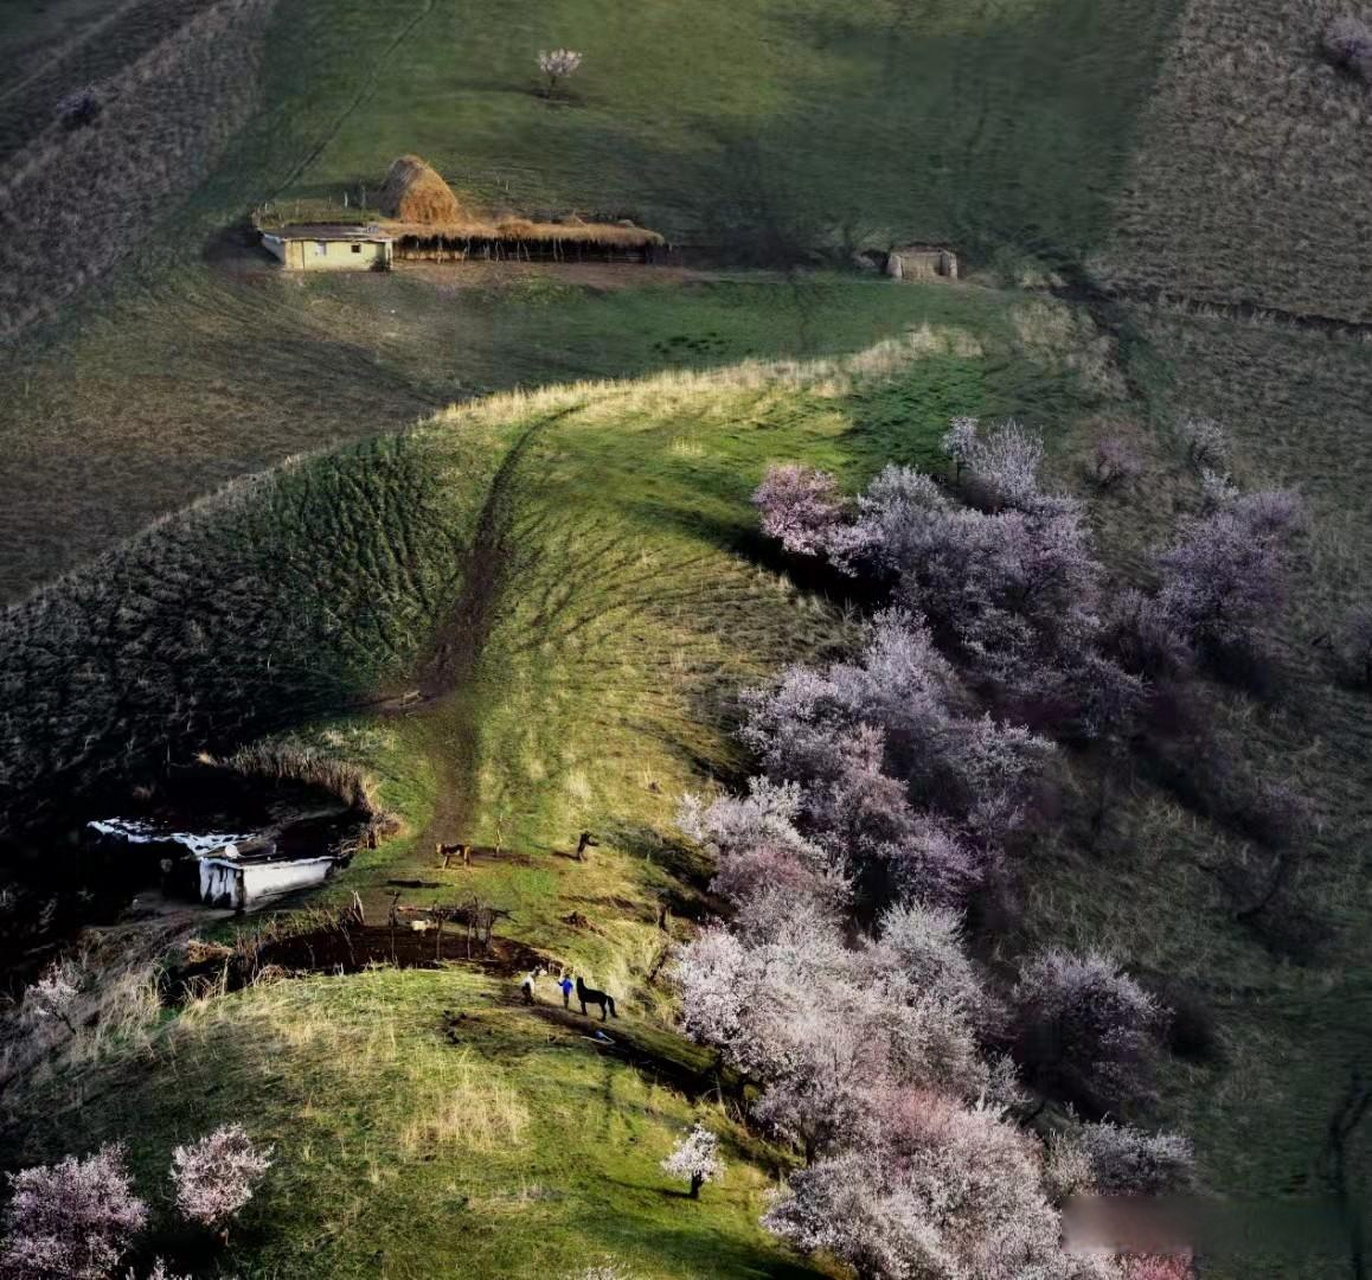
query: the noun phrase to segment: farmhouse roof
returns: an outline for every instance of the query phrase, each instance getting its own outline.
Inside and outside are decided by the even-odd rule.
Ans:
[[[392,231],[374,224],[367,225],[341,224],[291,224],[278,227],[264,228],[262,233],[283,240],[386,242],[393,239]]]

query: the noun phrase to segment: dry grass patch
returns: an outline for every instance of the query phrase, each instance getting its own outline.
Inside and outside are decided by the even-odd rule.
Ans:
[[[1372,239],[1372,97],[1366,86],[1328,65],[1319,46],[1327,22],[1346,8],[1337,0],[1188,0],[1181,26],[1142,124],[1140,141],[1117,212],[1114,240],[1095,267],[1105,281],[1128,289],[1160,289],[1173,295],[1359,321],[1372,319],[1372,266],[1365,247]]]

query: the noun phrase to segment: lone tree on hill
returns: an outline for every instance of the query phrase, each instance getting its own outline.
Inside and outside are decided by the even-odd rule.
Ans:
[[[174,1148],[171,1170],[178,1210],[189,1220],[220,1231],[222,1237],[227,1235],[227,1225],[250,1200],[259,1181],[271,1166],[270,1149],[262,1150],[254,1145],[240,1124],[223,1125],[192,1144]]]
[[[560,48],[549,51],[541,50],[537,57],[538,66],[545,78],[544,96],[550,98],[563,82],[578,70],[582,61],[582,53],[565,48]]]
[[[690,1198],[696,1199],[703,1184],[721,1178],[726,1166],[718,1156],[718,1137],[698,1122],[693,1129],[679,1141],[673,1152],[661,1162],[661,1167],[670,1174],[690,1180]]]

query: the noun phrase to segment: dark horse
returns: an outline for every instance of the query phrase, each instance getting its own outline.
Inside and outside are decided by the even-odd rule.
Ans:
[[[576,995],[581,1007],[582,1016],[587,1016],[587,1004],[599,1005],[602,1012],[602,1021],[606,1020],[607,1013],[617,1018],[614,999],[606,992],[586,987],[579,975],[576,980]]]

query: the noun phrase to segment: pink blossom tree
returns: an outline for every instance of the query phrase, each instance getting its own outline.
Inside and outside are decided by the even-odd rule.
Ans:
[[[1076,1143],[1085,1155],[1090,1171],[1090,1188],[1097,1193],[1151,1195],[1181,1191],[1191,1186],[1194,1178],[1194,1154],[1191,1142],[1181,1135],[1167,1131],[1151,1133],[1135,1127],[1107,1122],[1080,1125],[1068,1141]]]
[[[954,459],[965,489],[977,503],[992,511],[1010,508],[1026,512],[1038,511],[1045,499],[1039,488],[1038,474],[1043,458],[1042,438],[1011,419],[982,433],[973,419],[955,419],[953,428],[944,438],[944,448]]]
[[[126,1169],[124,1151],[120,1145],[108,1145],[82,1160],[70,1155],[54,1166],[38,1166],[8,1176],[13,1196],[3,1215],[4,1239],[0,1247],[0,1274],[20,1280],[106,1280],[147,1220],[146,1204],[134,1194],[132,1180]]]
[[[556,90],[569,78],[579,70],[584,56],[579,52],[566,48],[558,48],[551,50],[541,50],[537,56],[537,65],[544,78],[544,96],[551,98]]]
[[[1181,634],[1192,640],[1226,645],[1251,643],[1256,629],[1279,610],[1284,598],[1286,543],[1303,524],[1303,511],[1298,498],[1288,491],[1266,491],[1237,498],[1209,516],[1185,524],[1178,539],[1159,559],[1163,579],[1158,602]]]
[[[861,1275],[893,1280],[927,1276],[961,1280],[1019,1280],[1028,1274],[1048,1280],[1081,1280],[1110,1274],[1104,1259],[1071,1258],[1060,1247],[1058,1217],[1041,1192],[1039,1159],[1032,1140],[1004,1121],[993,1108],[962,1105],[925,1090],[898,1090],[873,1098],[862,1143],[792,1176],[789,1187],[763,1218],[766,1226],[803,1250],[823,1249],[851,1265]]]
[[[847,506],[834,477],[828,473],[796,464],[780,464],[770,466],[753,496],[753,503],[760,511],[763,533],[779,540],[789,553],[805,555],[821,555],[827,552],[831,538],[846,519]]]
[[[173,1153],[171,1173],[177,1207],[188,1220],[224,1232],[229,1223],[251,1199],[258,1184],[271,1166],[270,1149],[258,1149],[239,1123],[221,1126],[193,1143],[176,1147]]]
[[[1139,455],[1128,442],[1117,436],[1107,436],[1097,441],[1093,460],[1092,477],[1098,490],[1104,492],[1124,487],[1141,473],[1143,465]]]

